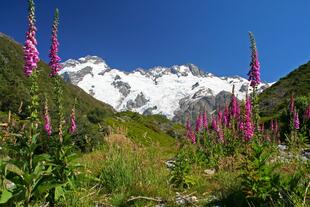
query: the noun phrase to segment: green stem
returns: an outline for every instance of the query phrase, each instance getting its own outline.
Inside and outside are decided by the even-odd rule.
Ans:
[[[64,122],[63,105],[63,99],[62,101],[63,95],[63,90],[60,78],[57,76],[54,77],[55,84],[55,88],[56,100],[57,108],[58,120],[59,124],[58,127],[58,131],[60,143],[64,142],[63,141],[63,126]]]
[[[39,98],[38,94],[39,90],[38,81],[38,77],[37,70],[34,70],[30,78],[31,82],[30,94],[31,98],[31,102],[29,108],[31,113],[29,118],[31,123],[30,136],[30,144],[32,141],[32,136],[37,133],[37,131],[39,123]]]

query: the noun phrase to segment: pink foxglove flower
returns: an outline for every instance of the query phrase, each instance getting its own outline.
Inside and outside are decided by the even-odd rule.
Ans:
[[[259,85],[261,81],[260,76],[260,64],[258,58],[258,54],[256,46],[256,44],[254,36],[252,32],[249,32],[250,39],[251,43],[251,47],[252,53],[251,57],[250,70],[248,74],[249,78],[250,84],[253,88]]]
[[[253,138],[254,132],[253,126],[251,118],[252,109],[251,100],[248,96],[246,99],[245,110],[245,121],[244,128],[245,132],[244,130],[245,140],[247,141],[251,140],[252,136]]]
[[[200,132],[203,126],[203,118],[201,114],[199,114],[196,120],[196,128],[195,129],[197,133]]]
[[[218,130],[218,126],[216,118],[215,119],[212,115],[211,125],[212,129],[217,132]]]
[[[219,111],[218,113],[217,122],[220,126],[221,124],[223,119],[223,115],[222,111]]]
[[[75,111],[75,110],[73,107],[70,117],[70,124],[69,133],[72,134],[76,131],[77,127],[76,126]]]
[[[192,132],[194,131],[190,129],[189,134],[189,138],[194,145],[196,142],[196,136],[194,132]]]
[[[274,130],[274,122],[273,118],[270,122],[270,128],[273,133]]]
[[[56,76],[61,69],[60,60],[61,62],[60,56],[59,58],[58,53],[59,49],[58,48],[59,44],[57,36],[58,31],[59,19],[59,13],[57,8],[56,10],[54,20],[52,28],[52,44],[51,44],[49,56],[50,58],[49,66],[51,67],[51,71],[50,76]]]
[[[37,68],[37,64],[39,61],[39,53],[36,46],[37,46],[36,33],[37,30],[35,24],[35,6],[33,0],[28,0],[29,4],[28,24],[28,30],[26,34],[26,40],[23,48],[24,54],[24,62],[25,60],[24,69],[24,73],[27,77],[31,76],[32,72]]]
[[[48,110],[48,105],[46,100],[44,110],[45,110],[44,117],[44,129],[46,132],[48,136],[50,136],[52,132],[51,121],[50,123],[50,118]]]
[[[298,130],[299,128],[300,130],[300,125],[298,113],[295,108],[294,113],[294,118],[293,116],[294,122],[294,128]]]
[[[241,119],[238,124],[240,132],[244,132],[244,123]]]

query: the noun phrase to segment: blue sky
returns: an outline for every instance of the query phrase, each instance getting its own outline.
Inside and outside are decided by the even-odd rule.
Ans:
[[[304,0],[195,0],[57,0],[36,0],[37,10],[37,22],[39,47],[41,59],[48,60],[48,50],[50,42],[50,31],[54,10],[57,6],[60,11],[60,24],[59,39],[61,44],[60,49],[60,55],[62,59],[77,58],[87,55],[97,55],[105,59],[110,66],[129,71],[139,67],[147,68],[160,65],[167,66],[176,64],[193,63],[206,71],[219,75],[239,75],[246,77],[250,58],[249,41],[247,32],[251,31],[255,34],[261,65],[262,80],[270,82],[277,80],[298,66],[310,60],[310,0]],[[20,42],[24,41],[27,24],[27,0],[1,0],[0,15],[0,31],[9,35]]]

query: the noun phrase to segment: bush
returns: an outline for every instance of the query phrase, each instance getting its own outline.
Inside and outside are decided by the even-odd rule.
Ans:
[[[103,111],[97,108],[93,109],[95,110],[90,111],[87,115],[88,120],[92,123],[96,124],[101,122],[107,114]]]

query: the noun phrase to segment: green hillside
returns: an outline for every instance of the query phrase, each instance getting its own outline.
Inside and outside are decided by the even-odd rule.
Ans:
[[[287,108],[289,99],[292,93],[295,97],[306,96],[310,97],[310,61],[290,73],[286,76],[282,78],[277,82],[269,88],[264,91],[260,96],[260,104],[261,112],[263,117],[269,117],[273,114],[277,114]]]

